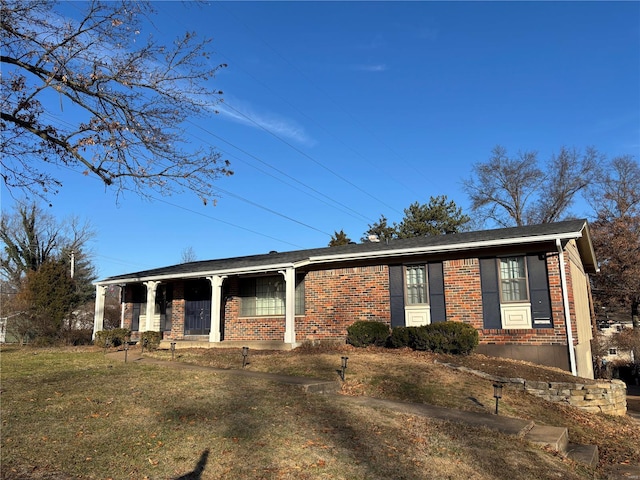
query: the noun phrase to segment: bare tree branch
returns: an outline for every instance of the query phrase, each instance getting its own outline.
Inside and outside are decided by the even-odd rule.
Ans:
[[[86,175],[95,175],[119,194],[126,189],[150,197],[154,191],[164,195],[190,190],[204,200],[215,195],[214,181],[221,176],[232,174],[228,161],[221,160],[221,155],[209,146],[190,146],[185,140],[184,122],[194,117],[213,113],[213,106],[220,101],[222,92],[207,84],[225,64],[210,64],[209,40],[197,40],[194,33],[186,33],[169,46],[159,45],[150,35],[145,42],[142,35],[144,21],[153,13],[151,3],[134,1],[103,2],[91,1],[79,19],[67,19],[56,12],[56,3],[45,0],[27,2],[4,0],[1,5],[2,51],[0,62],[3,66],[1,103],[3,136],[0,159],[3,180],[8,188],[30,192],[45,198],[62,186],[55,172],[59,166],[80,167]],[[73,113],[60,122],[52,113],[55,109],[64,109],[66,100]]]

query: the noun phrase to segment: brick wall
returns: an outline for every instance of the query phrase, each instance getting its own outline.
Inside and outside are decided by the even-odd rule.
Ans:
[[[389,283],[388,267],[383,265],[343,268],[308,272],[305,278],[305,298],[306,316],[296,318],[296,341],[344,338],[346,335],[346,328],[355,321],[368,320],[381,321],[390,325]]]
[[[549,345],[566,344],[565,333],[564,313],[558,255],[550,254],[547,258],[553,324],[553,328],[533,329],[483,329],[482,301],[479,262],[478,258],[473,258],[450,260],[443,262],[447,321],[461,321],[473,325],[479,332],[481,344],[508,344],[513,343],[529,345]],[[568,291],[572,292],[570,281],[570,273],[567,272]],[[573,300],[571,292],[570,302]]]
[[[447,321],[460,321],[470,324],[477,329],[482,329],[483,323],[482,296],[480,278],[479,260],[475,258],[452,260],[443,262],[445,293]]]
[[[173,284],[173,290],[172,311],[170,339],[184,339],[184,333],[185,312],[184,285],[184,281],[178,281]]]
[[[390,324],[389,271],[387,265],[374,265],[311,271],[307,273],[305,279],[305,315],[295,317],[296,341],[339,339],[345,338],[347,327],[356,321],[363,320],[381,321]],[[533,346],[566,344],[564,314],[558,257],[557,253],[551,252],[547,256],[553,328],[517,330],[483,329],[481,282],[478,258],[444,260],[443,265],[447,321],[462,321],[472,325],[479,331],[481,344],[497,345],[520,344]],[[285,316],[273,317],[240,317],[239,280],[237,276],[225,279],[223,291],[224,313],[223,340],[284,340]],[[184,282],[176,281],[173,285],[172,324],[171,339],[184,339]],[[125,328],[131,325],[132,306],[129,299],[125,306]],[[567,265],[568,296],[572,303],[571,272]]]

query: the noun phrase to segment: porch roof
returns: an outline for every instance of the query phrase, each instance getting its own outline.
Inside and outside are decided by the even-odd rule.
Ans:
[[[531,245],[559,241],[564,242],[575,239],[586,271],[594,274],[597,270],[596,259],[586,219],[527,226],[486,230],[428,237],[420,237],[392,240],[388,242],[369,242],[333,247],[328,247],[218,259],[185,263],[109,277],[95,283],[103,285],[127,283],[175,278],[192,278],[210,275],[223,275],[277,271],[287,268],[311,265],[365,261],[371,259],[401,257],[481,249]]]

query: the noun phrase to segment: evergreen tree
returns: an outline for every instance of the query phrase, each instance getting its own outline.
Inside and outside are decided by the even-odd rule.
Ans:
[[[462,213],[462,209],[457,206],[454,201],[447,201],[445,194],[437,197],[431,197],[428,204],[419,204],[417,201],[404,210],[405,215],[401,223],[396,228],[398,238],[408,238],[422,236],[433,236],[437,235],[457,233],[464,230],[466,225],[470,222],[470,217]]]
[[[351,240],[342,229],[339,232],[335,231],[330,240],[329,245],[331,247],[338,246],[347,245],[352,242]]]
[[[361,240],[362,242],[370,241],[370,236],[375,236],[380,242],[385,242],[392,239],[397,237],[397,234],[395,226],[389,226],[387,218],[383,215],[381,215],[379,220],[373,224],[368,224],[369,228],[364,234]]]

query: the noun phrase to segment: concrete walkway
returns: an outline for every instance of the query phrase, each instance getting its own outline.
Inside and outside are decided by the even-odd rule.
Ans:
[[[497,415],[458,410],[430,405],[395,401],[365,397],[356,397],[344,395],[335,395],[339,402],[356,404],[374,408],[381,408],[407,414],[415,415],[474,426],[481,426],[507,434],[521,437],[530,442],[548,446],[576,461],[592,466],[598,465],[598,447],[569,444],[568,431],[565,427],[553,427],[537,425],[531,421]],[[127,362],[142,362],[146,364],[154,364],[184,370],[210,371],[235,376],[258,378],[277,383],[299,386],[306,393],[337,394],[341,387],[338,380],[332,381],[243,370],[222,369],[188,364],[181,362],[159,360],[142,356],[139,350],[134,349],[127,351]],[[640,479],[640,467],[631,466],[621,478]],[[117,361],[125,361],[125,351],[109,352],[106,356]],[[618,478],[615,474],[609,478]]]

